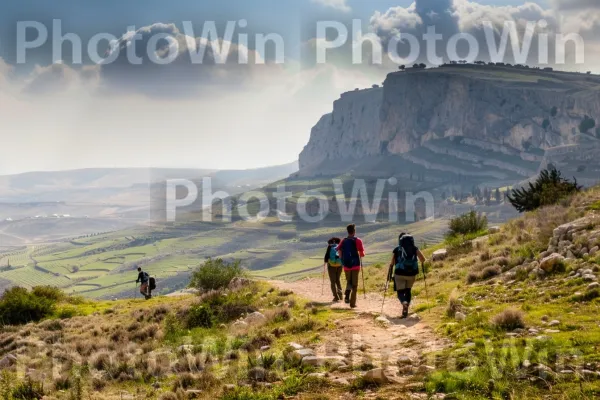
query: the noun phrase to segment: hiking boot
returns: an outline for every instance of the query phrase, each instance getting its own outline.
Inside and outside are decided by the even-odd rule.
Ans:
[[[346,304],[350,304],[350,297],[351,291],[346,291],[345,294],[344,301]]]
[[[403,302],[402,304],[403,310],[402,309],[402,314],[401,318],[404,319],[408,317],[409,308],[409,304],[407,302]]]
[[[339,298],[335,298],[331,301],[334,303],[336,303],[340,301],[340,299]]]

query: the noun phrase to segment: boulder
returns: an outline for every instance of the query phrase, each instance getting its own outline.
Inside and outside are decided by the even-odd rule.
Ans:
[[[558,320],[553,320],[548,323],[549,328],[550,327],[552,327],[560,325],[560,321]]]
[[[467,315],[461,312],[456,312],[455,315],[455,319],[459,321],[463,321],[466,320]]]
[[[374,384],[381,385],[389,383],[389,379],[386,376],[383,369],[381,368],[376,368],[366,372],[362,377],[365,382]]]
[[[587,290],[591,290],[600,288],[600,283],[596,282],[592,282],[594,283],[590,283],[587,287]]]
[[[586,274],[582,276],[583,280],[587,282],[593,282],[597,281],[597,277],[595,275],[591,274]]]
[[[448,253],[447,249],[439,249],[441,250],[436,250],[432,255],[432,261],[441,261],[445,259],[447,257]]]
[[[304,348],[305,347],[299,344],[294,342],[291,342],[287,344],[289,347],[295,350],[300,350]]]
[[[314,356],[315,354],[313,350],[311,349],[298,349],[293,352],[292,355],[293,358],[298,361],[302,360],[306,357]]]
[[[397,364],[400,365],[413,365],[413,361],[410,357],[406,356],[400,356],[397,361]]]
[[[553,253],[553,254],[549,256],[544,258],[540,261],[540,265],[539,268],[546,273],[550,273],[554,271],[555,267],[560,263],[564,262],[564,257],[561,255],[557,253]]]
[[[500,226],[493,226],[488,229],[488,232],[491,234],[499,233],[501,230]]]
[[[597,254],[600,249],[599,245],[594,247],[589,250],[589,256],[593,256]]]
[[[392,323],[384,316],[380,316],[375,319],[375,321],[378,323],[385,326],[388,326]]]
[[[235,333],[241,333],[247,331],[249,327],[248,323],[242,320],[238,320],[231,325],[231,331]]]

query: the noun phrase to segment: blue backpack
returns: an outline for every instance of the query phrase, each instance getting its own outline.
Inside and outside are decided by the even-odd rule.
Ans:
[[[414,238],[409,235],[404,235],[399,241],[399,245],[395,251],[396,256],[395,275],[406,276],[416,276],[419,272],[419,264],[417,256],[417,249],[414,243]]]
[[[336,249],[337,247],[338,246],[334,244],[329,247],[329,260],[328,262],[331,267],[338,267],[342,266],[342,262],[338,254]]]
[[[356,242],[356,237],[350,237],[344,239],[342,244],[341,253],[343,265],[344,267],[349,268],[355,267],[360,265],[360,258],[357,247]]]

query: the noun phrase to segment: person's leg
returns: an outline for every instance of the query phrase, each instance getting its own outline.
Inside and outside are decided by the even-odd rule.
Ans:
[[[352,271],[345,271],[345,275],[347,283],[346,284],[345,296],[344,300],[346,304],[350,304],[350,296],[352,288]]]
[[[351,279],[352,285],[350,302],[350,306],[353,308],[357,307],[356,306],[357,296],[359,284],[359,280],[360,270],[354,270],[356,271],[351,271]]]
[[[337,268],[336,269],[336,278],[335,282],[336,288],[336,292],[340,301],[343,297],[342,287],[341,280],[341,276],[343,271],[343,267],[339,267]]]
[[[336,277],[337,273],[336,269],[339,269],[328,265],[327,268],[330,285],[331,293],[332,291],[334,301],[336,301],[340,300],[337,293],[336,286]]]

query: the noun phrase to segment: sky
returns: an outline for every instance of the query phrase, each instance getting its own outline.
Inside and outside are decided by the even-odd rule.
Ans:
[[[3,154],[0,158],[0,174],[98,167],[167,167],[244,169],[294,162],[310,137],[311,129],[323,114],[331,112],[333,102],[345,91],[381,84],[387,74],[396,70],[399,63],[385,56],[381,63],[373,63],[371,46],[365,45],[360,64],[352,64],[352,21],[356,19],[364,37],[370,36],[386,47],[400,34],[409,33],[420,39],[430,25],[445,35],[437,49],[443,51],[452,35],[469,33],[478,41],[483,60],[488,46],[481,23],[487,20],[498,34],[506,21],[513,22],[521,33],[528,21],[546,20],[545,26],[536,30],[533,36],[576,33],[585,40],[585,63],[577,63],[569,48],[563,69],[600,72],[600,3],[596,0],[542,0],[528,3],[510,0],[358,0],[174,0],[170,2],[151,0],[85,2],[77,0],[18,0],[0,4],[0,126]],[[329,30],[324,38],[317,39],[317,24],[336,23],[348,27],[349,40],[344,46],[328,50],[326,62],[316,63],[317,47],[337,36]],[[280,36],[282,45],[258,45],[257,35]],[[205,51],[200,63],[193,63],[189,51]],[[46,43],[33,43],[41,30],[48,30]],[[70,42],[52,46],[63,35],[75,40],[75,47]],[[526,62],[534,65],[540,56],[534,48]],[[213,38],[204,29],[213,23],[216,30]],[[430,64],[421,50],[418,61]],[[155,63],[172,56],[165,66]],[[29,27],[22,36],[18,33],[28,23]],[[556,61],[551,53],[549,63]]]

